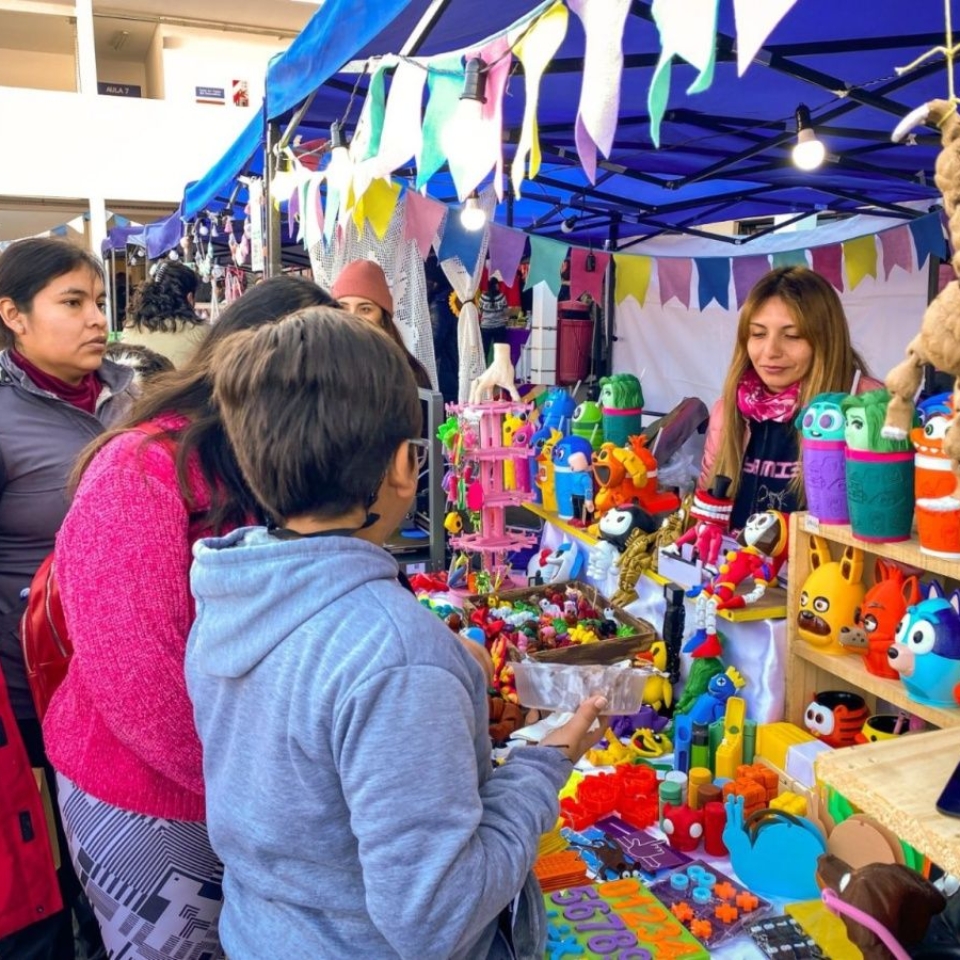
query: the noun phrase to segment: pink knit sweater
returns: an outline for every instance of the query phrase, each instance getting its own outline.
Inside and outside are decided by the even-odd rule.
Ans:
[[[206,531],[191,530],[187,507],[179,492],[171,450],[138,431],[130,431],[110,441],[97,455],[85,473],[56,541],[56,571],[74,652],[67,677],[55,695],[44,721],[44,738],[52,765],[87,793],[128,811],[170,819],[201,821],[205,818],[201,749],[185,684],[184,659],[187,636],[196,612],[189,587],[192,542]],[[209,493],[196,464],[190,473],[191,488],[201,509],[209,504]]]

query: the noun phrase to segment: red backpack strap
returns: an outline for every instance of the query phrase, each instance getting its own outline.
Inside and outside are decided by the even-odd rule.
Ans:
[[[0,939],[57,912],[63,907],[41,795],[11,707],[4,678],[0,671],[0,782],[4,786],[0,793]]]

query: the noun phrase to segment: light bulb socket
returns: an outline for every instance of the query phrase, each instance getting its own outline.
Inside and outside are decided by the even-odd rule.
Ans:
[[[584,261],[584,268],[587,273],[593,273],[596,269],[596,257],[593,251],[591,249],[587,254]]]
[[[476,101],[482,103],[486,102],[485,92],[486,88],[486,64],[480,56],[467,60],[465,65],[464,84],[460,99]]]
[[[342,131],[340,122],[335,121],[331,124],[330,131],[330,136],[328,145],[331,152],[338,148],[345,147],[346,143]]]
[[[798,135],[805,130],[813,130],[813,125],[810,110],[805,104],[802,103],[797,106],[795,113],[796,126]]]

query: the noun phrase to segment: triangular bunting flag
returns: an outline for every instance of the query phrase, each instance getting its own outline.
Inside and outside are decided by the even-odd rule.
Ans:
[[[807,251],[802,249],[800,250],[795,250],[775,252],[771,256],[773,269],[777,269],[785,267],[798,266],[808,267]]]
[[[521,37],[514,45],[514,53],[522,64],[526,97],[521,132],[512,163],[511,175],[515,195],[520,197],[526,158],[529,153],[529,179],[534,179],[539,169],[541,157],[536,116],[542,75],[555,55],[566,34],[568,21],[568,10],[562,2],[557,2],[538,18],[532,26],[528,26]]]
[[[617,125],[623,64],[622,38],[627,15],[631,6],[631,0],[567,0],[568,5],[582,21],[586,37],[581,93],[575,127],[575,140],[581,164],[591,183],[595,183],[598,150],[606,158],[610,154]]]
[[[652,259],[647,256],[620,254],[614,254],[615,272],[615,302],[619,305],[629,296],[633,296],[640,307],[644,306],[652,272]]]
[[[488,269],[490,274],[498,273],[505,286],[512,286],[515,277],[526,246],[527,235],[522,231],[492,223],[489,225],[488,254]]]
[[[917,268],[921,268],[931,254],[938,257],[943,258],[945,253],[945,240],[939,211],[924,216],[910,221],[908,225],[915,244]]]
[[[698,289],[699,309],[704,310],[713,299],[724,309],[729,309],[729,291],[731,271],[730,258],[696,258],[698,273]]]
[[[661,52],[648,92],[648,109],[651,139],[656,147],[660,146],[660,126],[668,101],[672,60],[674,56],[679,56],[698,69],[698,75],[687,89],[687,94],[707,90],[712,82],[715,62],[717,12],[718,0],[653,0],[651,11],[660,35]]]
[[[416,189],[420,191],[442,166],[446,158],[441,145],[441,133],[450,123],[458,107],[464,83],[464,70],[461,55],[457,53],[429,60],[427,79],[429,96],[423,118],[421,146],[416,159],[417,169]]]
[[[796,0],[734,0],[734,5],[738,75],[742,75],[774,29],[796,2]]]
[[[843,246],[847,281],[850,291],[854,290],[867,275],[877,278],[877,253],[875,235],[868,235],[843,242]]]
[[[444,205],[407,189],[405,199],[404,239],[415,241],[422,259],[426,259],[448,209]]]
[[[899,266],[907,272],[911,273],[913,241],[908,226],[904,224],[895,228],[880,232],[879,237],[883,254],[884,274],[884,279],[888,279],[894,267]]]
[[[529,238],[531,251],[528,273],[524,289],[529,290],[541,282],[545,282],[554,295],[559,296],[562,266],[567,255],[568,245],[549,238],[530,234]]]
[[[594,302],[601,302],[605,273],[610,255],[604,252],[597,252],[579,247],[572,247],[570,253],[570,274],[569,283],[571,300],[579,300],[584,293],[588,294]],[[588,266],[592,266],[592,270],[587,270]]]
[[[475,272],[484,236],[484,230],[468,231],[461,223],[459,216],[453,215],[447,215],[440,246],[437,252],[438,262],[442,263],[449,259],[457,258],[468,274],[472,276]]]
[[[676,297],[685,308],[689,308],[693,261],[689,258],[677,257],[663,257],[656,260],[657,266],[661,305],[665,305],[672,299]]]
[[[736,299],[738,309],[742,307],[746,300],[748,295],[759,279],[765,275],[770,269],[769,257],[766,255],[736,256],[732,261],[732,269]]]
[[[364,216],[369,222],[378,240],[382,241],[385,237],[398,202],[401,189],[401,185],[388,179],[378,179],[373,181],[363,197]]]
[[[826,279],[839,292],[843,292],[844,286],[842,263],[843,257],[843,247],[839,244],[833,244],[811,249],[812,262],[812,269]]]

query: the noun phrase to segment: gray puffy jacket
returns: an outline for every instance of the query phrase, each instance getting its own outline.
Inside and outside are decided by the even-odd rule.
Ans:
[[[21,609],[20,592],[27,587],[44,557],[53,549],[55,537],[67,510],[66,485],[79,451],[104,431],[124,418],[137,394],[132,370],[105,360],[98,373],[104,385],[94,414],[90,414],[37,387],[12,360],[6,350],[0,353],[0,662],[16,715],[30,718],[32,708],[17,641],[17,623]],[[112,571],[103,571],[105,580]]]

